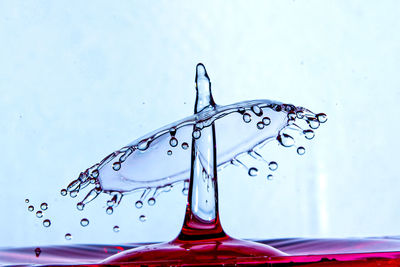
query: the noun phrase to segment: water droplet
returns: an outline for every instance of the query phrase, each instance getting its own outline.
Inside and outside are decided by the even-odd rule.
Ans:
[[[72,239],[72,235],[70,233],[66,233],[68,234],[65,234],[65,239],[67,240],[71,240]]]
[[[289,147],[293,146],[295,142],[293,138],[293,137],[290,136],[290,135],[283,133],[277,136],[277,141],[278,139],[279,143],[285,147]]]
[[[261,130],[262,129],[263,129],[265,125],[264,124],[264,123],[260,121],[260,122],[257,123],[257,128]]]
[[[139,219],[141,222],[145,222],[147,219],[148,218],[144,215],[140,215]]]
[[[89,220],[87,218],[83,218],[83,220],[82,218],[80,222],[81,226],[85,227],[89,224]]]
[[[262,120],[263,124],[266,126],[268,126],[271,122],[270,118],[268,117],[264,117]]]
[[[156,203],[156,199],[153,197],[152,197],[148,199],[148,203],[151,207],[152,206]]]
[[[309,123],[310,128],[315,129],[317,129],[320,125],[320,123],[317,119],[313,118],[308,118],[307,121],[308,125]]]
[[[188,143],[184,142],[185,143],[181,143],[183,144],[181,145],[184,150],[188,149],[189,146]]]
[[[34,250],[36,257],[39,257],[40,253],[41,253],[41,249],[38,247]]]
[[[76,206],[78,210],[82,211],[83,210],[85,205],[81,202],[79,202],[79,204],[78,202]]]
[[[310,130],[304,130],[303,133],[305,136],[305,138],[310,140],[314,138],[315,134],[314,131],[309,129]]]
[[[48,208],[48,204],[46,203],[42,203],[40,207],[41,207],[42,210],[47,210]]]
[[[168,150],[167,153],[167,155],[172,155],[172,151],[170,150]]]
[[[244,113],[243,116],[243,121],[247,123],[251,122],[251,115],[248,113]]]
[[[73,198],[75,198],[77,196],[78,192],[79,191],[71,191],[70,193],[70,197]]]
[[[249,168],[248,173],[249,176],[256,176],[258,173],[258,169],[254,167],[250,167],[252,168]]]
[[[251,107],[251,109],[255,115],[260,116],[262,116],[263,112],[261,108],[259,106],[255,105]]]
[[[316,115],[317,119],[320,123],[325,123],[327,120],[327,115],[323,113],[320,113]]]
[[[92,176],[92,177],[97,178],[99,174],[99,172],[96,168],[94,171],[93,169]]]
[[[174,137],[172,137],[169,142],[170,146],[175,147],[178,145],[178,140]]]
[[[274,171],[278,168],[278,164],[276,162],[272,161],[269,163],[269,169],[272,171]]]
[[[119,162],[114,162],[113,165],[113,170],[116,171],[120,170],[121,166],[121,163]]]
[[[25,199],[25,203],[29,203],[29,199]]]
[[[170,130],[169,131],[171,136],[175,136],[176,132],[176,128],[170,128]]]
[[[138,208],[138,209],[143,207],[143,202],[140,200],[138,200],[138,202],[137,200],[135,204],[136,208]]]
[[[106,213],[110,215],[113,214],[113,208],[112,207],[108,207],[106,210]]]
[[[117,225],[113,227],[113,231],[117,233],[118,232],[120,231],[119,225],[118,227]]]
[[[302,111],[298,111],[297,113],[296,111],[296,115],[298,119],[300,119],[304,118],[304,113]]]
[[[271,174],[267,175],[267,179],[270,180],[274,179],[273,178],[273,176],[274,175]]]
[[[143,151],[145,150],[149,147],[149,143],[148,140],[141,140],[143,141],[139,142],[138,146],[137,146],[139,150]]]
[[[34,210],[34,206],[30,205],[28,208],[28,210],[32,212]]]
[[[201,135],[201,131],[199,129],[195,129],[192,134],[193,138],[198,139],[199,139]]]
[[[300,156],[301,155],[305,154],[305,148],[301,146],[297,148],[297,152]]]
[[[45,227],[49,227],[51,225],[51,221],[49,219],[45,219],[43,222],[43,226]]]
[[[60,192],[60,193],[62,196],[66,196],[67,194],[67,190],[66,189],[62,189]]]
[[[89,180],[91,184],[95,184],[97,180],[96,178],[90,178]]]
[[[189,189],[187,188],[183,188],[182,190],[182,194],[186,196],[188,195],[188,193]]]
[[[38,211],[37,210],[36,215],[38,218],[42,218],[43,216],[43,215],[42,211]]]

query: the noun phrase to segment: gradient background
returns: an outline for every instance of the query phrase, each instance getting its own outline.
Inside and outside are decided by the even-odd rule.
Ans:
[[[249,99],[272,99],[306,107],[314,111],[328,113],[328,122],[319,129],[313,141],[306,143],[306,154],[301,157],[296,155],[294,148],[266,152],[268,159],[278,161],[279,168],[273,181],[267,181],[263,175],[249,178],[244,170],[230,167],[219,174],[221,220],[224,228],[232,236],[246,238],[379,236],[400,234],[400,189],[398,153],[400,82],[400,1],[282,1],[120,1],[0,1],[0,18],[0,246],[29,246],[48,244],[140,242],[172,239],[181,228],[186,199],[181,193],[181,187],[159,197],[156,205],[139,210],[133,207],[140,193],[126,197],[111,217],[103,209],[107,196],[103,196],[89,205],[83,214],[74,207],[82,195],[75,199],[60,196],[59,191],[84,170],[112,151],[159,127],[193,113],[195,65],[199,62],[205,63],[212,82],[216,103],[227,104]],[[44,218],[52,219],[51,228],[44,228],[34,214],[27,211],[26,197],[37,208],[43,200],[50,204]],[[85,229],[78,224],[83,216],[91,221]],[[74,239],[66,242],[63,235],[69,231]],[[143,213],[148,219],[144,224],[137,219]],[[120,233],[112,232],[113,225],[120,225]]]

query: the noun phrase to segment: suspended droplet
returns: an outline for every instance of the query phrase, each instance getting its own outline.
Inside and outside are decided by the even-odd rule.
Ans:
[[[78,192],[79,191],[71,191],[70,193],[70,197],[73,198],[75,198],[77,196]]]
[[[169,142],[170,146],[172,147],[176,147],[178,144],[178,140],[174,137],[172,137]]]
[[[264,123],[260,121],[260,122],[257,123],[257,128],[261,130],[262,129],[265,127]]]
[[[79,204],[78,202],[76,206],[78,210],[82,211],[83,210],[85,205],[81,202],[79,202]]]
[[[247,123],[251,122],[251,115],[248,113],[244,113],[243,116],[243,121]]]
[[[67,194],[67,190],[66,189],[62,189],[60,192],[60,193],[62,196],[66,196]]]
[[[89,224],[89,220],[87,218],[83,218],[83,220],[82,218],[80,222],[81,226],[85,227]]]
[[[116,171],[120,170],[121,166],[121,163],[119,162],[114,162],[112,166],[114,171]]]
[[[201,135],[201,131],[199,129],[195,129],[192,134],[193,138],[198,139],[199,139]]]
[[[40,257],[39,256],[41,253],[41,249],[38,247],[34,250],[36,257]]]
[[[42,210],[47,210],[48,208],[48,204],[46,203],[42,203],[40,207],[41,207]]]
[[[268,117],[264,117],[262,120],[263,124],[266,126],[268,126],[271,122],[270,118]]]
[[[188,149],[189,146],[188,143],[184,142],[185,143],[181,143],[183,144],[181,145],[184,150]]]
[[[310,128],[315,129],[317,129],[320,125],[320,123],[317,119],[313,118],[308,118],[307,121],[308,125],[309,123]]]
[[[138,146],[137,146],[139,150],[143,151],[147,149],[149,146],[149,141],[147,140],[141,140],[143,141],[139,142]]]
[[[43,215],[42,211],[38,211],[37,210],[36,215],[38,218],[42,218],[43,216]]]
[[[49,219],[45,219],[43,222],[43,226],[45,227],[49,227],[51,225],[51,221]]]
[[[167,155],[172,155],[172,151],[170,150],[168,150],[167,153]]]
[[[28,210],[32,212],[34,210],[34,206],[30,205],[28,208]]]
[[[320,123],[325,123],[327,120],[327,115],[323,113],[320,113],[316,115],[317,118]]]
[[[279,143],[285,147],[289,147],[293,146],[295,142],[293,138],[289,135],[285,133],[283,133],[277,136],[277,141],[278,139]]]
[[[267,179],[270,180],[274,179],[273,178],[273,176],[274,175],[271,174],[267,175]]]
[[[183,188],[182,190],[182,194],[186,196],[188,195],[188,193],[189,189],[187,188]]]
[[[249,168],[248,173],[249,176],[256,176],[258,173],[258,169],[254,167],[250,167],[252,168]]]
[[[287,118],[290,120],[295,120],[296,118],[296,114],[294,112],[290,112],[287,114]]]
[[[274,171],[278,168],[278,164],[276,162],[272,161],[269,163],[269,169],[272,171]]]
[[[66,233],[68,234],[65,234],[65,239],[67,240],[71,240],[72,239],[72,235],[70,233]]]
[[[113,214],[113,208],[112,207],[108,207],[106,210],[106,213],[110,215]]]
[[[25,199],[25,203],[29,203],[29,199]]]
[[[251,109],[255,115],[260,116],[262,116],[263,112],[261,108],[259,106],[255,105],[251,107]]]
[[[300,119],[304,118],[304,113],[301,111],[297,111],[296,114],[297,118]]]
[[[301,155],[305,154],[305,148],[301,146],[297,148],[297,152],[300,156]]]
[[[117,225],[113,227],[113,231],[117,233],[118,232],[120,231],[119,225],[118,227]]]
[[[152,206],[156,203],[156,199],[153,197],[152,197],[148,199],[148,203],[151,207]]]
[[[137,200],[135,204],[136,208],[138,208],[138,209],[143,207],[143,202],[140,200],[138,200],[138,202]]]
[[[93,169],[92,176],[92,177],[97,178],[99,174],[99,172],[96,168],[94,171]]]
[[[304,130],[303,133],[305,136],[305,138],[310,140],[314,138],[315,134],[313,130],[307,129],[309,130]]]
[[[175,136],[176,132],[176,128],[173,127],[172,129],[171,127],[169,131],[171,136]]]
[[[140,215],[139,219],[141,222],[145,222],[147,219],[148,218],[144,215]]]

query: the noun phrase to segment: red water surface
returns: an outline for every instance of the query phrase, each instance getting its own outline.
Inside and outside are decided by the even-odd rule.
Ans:
[[[256,243],[266,244],[275,248],[289,255],[281,256],[265,257],[261,256],[247,257],[240,257],[222,260],[192,262],[192,264],[183,264],[180,260],[170,261],[166,260],[162,261],[152,260],[152,263],[147,262],[123,263],[106,264],[101,262],[108,257],[145,244],[128,244],[120,246],[110,245],[80,245],[40,247],[40,255],[36,247],[18,248],[6,248],[0,249],[0,264],[7,266],[30,266],[34,265],[45,266],[66,266],[70,265],[77,266],[208,266],[232,266],[236,265],[243,266],[251,265],[274,266],[392,266],[400,266],[400,237],[387,237],[385,238],[369,238],[329,239],[308,239],[296,238],[259,241]]]

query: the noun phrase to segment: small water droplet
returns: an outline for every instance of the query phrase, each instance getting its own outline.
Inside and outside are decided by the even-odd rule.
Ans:
[[[167,153],[167,155],[172,155],[172,151],[170,150],[168,150]]]
[[[37,210],[36,215],[38,218],[42,218],[43,216],[43,215],[42,211],[38,211]]]
[[[34,210],[34,206],[30,205],[28,208],[28,210],[32,212]]]
[[[39,257],[40,253],[41,253],[41,249],[38,247],[34,250],[36,257]]]
[[[66,196],[67,194],[67,190],[66,189],[62,189],[60,192],[60,193],[62,196]]]
[[[296,112],[296,116],[299,120],[300,119],[304,118],[304,114],[303,111],[298,111]]]
[[[186,196],[188,195],[188,193],[189,189],[187,188],[183,188],[182,190],[182,194]]]
[[[176,147],[178,144],[178,140],[174,137],[172,137],[169,142],[170,146],[172,147]]]
[[[143,202],[140,200],[138,200],[138,202],[137,200],[135,204],[136,208],[138,208],[138,209],[143,207]]]
[[[48,208],[48,204],[46,203],[42,203],[40,207],[41,207],[42,210],[47,210]]]
[[[176,128],[170,128],[170,130],[169,131],[171,136],[175,136],[176,132]]]
[[[285,147],[289,147],[293,146],[295,142],[293,138],[293,137],[290,136],[290,135],[283,133],[277,136],[277,141],[278,139],[279,143]]]
[[[139,219],[141,222],[145,222],[147,219],[148,218],[144,215],[140,215]]]
[[[262,120],[263,124],[266,126],[270,125],[271,121],[269,117],[264,117]]]
[[[118,227],[117,225],[113,227],[113,231],[117,233],[118,232],[120,231],[119,225]]]
[[[143,151],[147,149],[149,147],[149,143],[148,140],[143,140],[139,142],[138,146],[137,146],[139,150]]]
[[[81,202],[79,202],[79,204],[78,202],[76,206],[78,210],[82,211],[83,210],[85,205]]]
[[[79,192],[75,190],[70,192],[70,196],[71,198],[75,198],[77,195],[78,193]]]
[[[148,203],[151,207],[152,206],[156,203],[156,199],[153,197],[152,197],[148,199]]]
[[[310,130],[304,130],[303,133],[305,136],[305,138],[310,140],[314,138],[315,134],[314,131],[309,129]]]
[[[249,168],[248,173],[249,176],[256,176],[258,173],[258,169],[254,167],[250,167],[252,168]]]
[[[297,152],[300,156],[301,155],[305,154],[305,148],[301,146],[297,148]]]
[[[181,145],[184,150],[188,149],[189,146],[188,143],[184,142],[185,143],[181,143],[183,144]]]
[[[320,123],[325,123],[327,120],[327,115],[323,113],[320,113],[316,115],[317,119]]]
[[[121,163],[119,162],[114,162],[112,168],[113,166],[113,170],[116,171],[120,170],[121,166]]]
[[[25,199],[25,203],[29,203],[29,199]]]
[[[110,215],[113,214],[113,208],[112,207],[108,207],[106,210],[106,213]]]
[[[264,124],[264,123],[260,121],[260,122],[257,123],[257,128],[261,130],[262,129],[263,129],[265,125]]]
[[[274,171],[278,168],[278,164],[276,162],[272,161],[269,163],[269,169],[272,171]]]
[[[296,114],[294,112],[290,112],[287,114],[287,118],[290,120],[295,120],[296,118]]]
[[[83,220],[82,218],[80,222],[81,226],[85,227],[89,224],[89,220],[87,218],[83,218]]]
[[[43,222],[43,226],[45,227],[49,227],[51,225],[51,221],[49,219],[45,219]]]
[[[308,118],[307,121],[308,125],[309,123],[310,128],[315,129],[317,129],[320,125],[320,123],[317,119],[313,118]]]
[[[259,106],[255,105],[251,107],[251,109],[255,115],[260,116],[262,116],[263,112],[261,108]]]
[[[193,138],[198,139],[199,139],[201,135],[201,131],[199,129],[195,129],[192,134]]]
[[[66,233],[68,234],[65,234],[65,239],[67,240],[71,240],[72,239],[72,235],[70,233]]]
[[[97,178],[99,174],[99,172],[96,168],[94,171],[93,169],[92,176],[92,177]]]
[[[273,178],[273,176],[274,175],[271,174],[267,175],[267,179],[270,180],[274,179]]]
[[[248,113],[244,113],[243,116],[243,121],[247,123],[251,122],[251,115]]]

